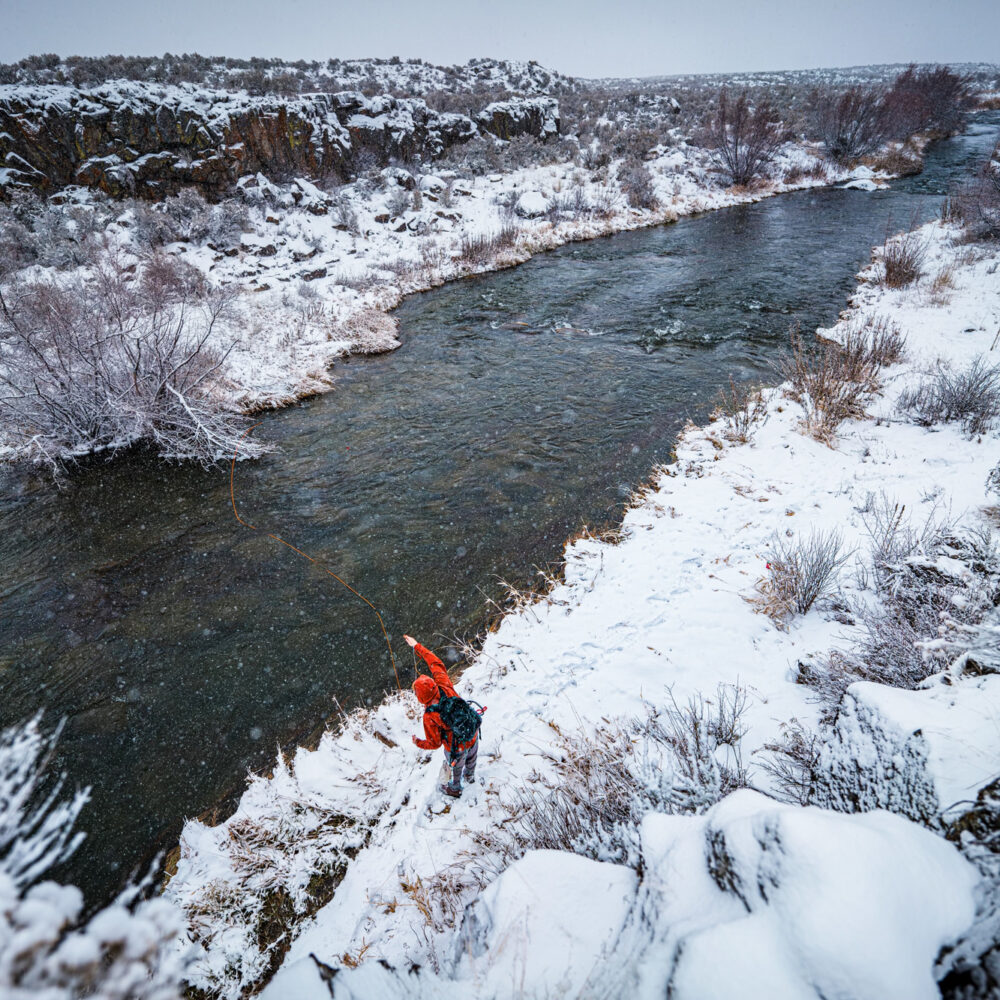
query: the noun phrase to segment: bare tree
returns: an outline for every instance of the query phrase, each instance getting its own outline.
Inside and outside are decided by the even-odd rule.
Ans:
[[[718,162],[730,176],[734,184],[745,185],[761,174],[765,167],[772,161],[784,138],[784,129],[771,105],[765,102],[751,108],[745,90],[734,103],[730,101],[727,91],[724,86],[719,94],[717,111],[709,126],[709,139]]]
[[[989,158],[974,177],[960,185],[952,195],[948,206],[952,217],[959,219],[965,226],[967,236],[972,239],[1000,239],[1000,143]]]
[[[853,86],[839,96],[829,92],[819,95],[816,107],[816,128],[829,154],[837,162],[847,162],[875,152],[893,135],[892,118],[886,104],[886,93],[881,87],[873,86]]]
[[[93,269],[93,278],[66,283],[19,281],[0,294],[0,410],[14,444],[35,459],[57,465],[72,455],[148,441],[164,456],[209,462],[234,449],[242,429],[240,416],[227,399],[222,371],[229,350],[218,352],[209,344],[228,297],[208,291],[169,259],[157,257],[136,277],[120,256],[108,251]]]
[[[938,136],[947,136],[961,130],[974,102],[970,79],[944,66],[927,67],[919,70],[915,65],[911,65],[897,77],[885,98],[886,108],[896,138],[906,138],[919,132]]]

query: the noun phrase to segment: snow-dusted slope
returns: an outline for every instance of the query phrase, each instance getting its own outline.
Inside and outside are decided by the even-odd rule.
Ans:
[[[208,87],[284,93],[348,90],[416,96],[437,92],[460,94],[503,91],[525,95],[565,93],[579,88],[575,80],[532,61],[502,60],[487,58],[472,59],[464,65],[438,66],[416,59],[360,59],[289,62],[277,59],[246,59],[164,55],[160,57],[30,57],[16,64],[0,66],[0,82],[37,84],[60,83],[86,85],[124,79],[160,83],[194,83]]]

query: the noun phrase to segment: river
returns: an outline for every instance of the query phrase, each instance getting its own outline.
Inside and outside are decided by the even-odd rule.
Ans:
[[[951,181],[985,156],[1000,129],[1000,113],[981,114],[965,135],[931,147],[924,172],[876,193],[828,188],[791,194],[663,226],[566,246],[505,272],[460,281],[409,299],[397,310],[402,346],[391,354],[338,364],[335,391],[265,416],[254,434],[276,450],[235,470],[240,516],[309,552],[374,602],[385,618],[405,685],[413,678],[412,658],[400,635],[409,631],[454,659],[453,639],[473,636],[502,594],[499,576],[525,587],[580,526],[614,524],[629,493],[670,451],[684,420],[704,418],[727,378],[773,380],[770,365],[786,347],[791,323],[807,330],[834,322],[872,246],[892,230],[935,214]],[[46,478],[24,471],[4,473],[0,503],[0,726],[44,712],[47,725],[67,719],[52,768],[93,791],[80,823],[88,839],[57,875],[81,885],[92,904],[107,899],[130,873],[177,836],[181,823],[242,786],[247,769],[267,766],[277,746],[309,732],[344,708],[376,700],[396,682],[373,611],[316,567],[233,517],[228,470],[170,465],[135,453],[85,463],[56,491]]]

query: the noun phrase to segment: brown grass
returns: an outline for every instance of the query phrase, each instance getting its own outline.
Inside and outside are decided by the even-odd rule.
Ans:
[[[891,288],[900,288],[905,287],[917,280],[923,273],[923,265],[927,250],[927,243],[917,232],[911,231],[891,238],[887,237],[879,254],[882,270],[877,282]]]

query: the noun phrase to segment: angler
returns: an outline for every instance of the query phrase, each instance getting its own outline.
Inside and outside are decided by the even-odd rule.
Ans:
[[[485,707],[470,703],[458,696],[441,660],[433,653],[410,636],[404,635],[404,639],[426,663],[432,676],[421,675],[413,682],[413,689],[418,699],[425,707],[423,718],[425,740],[412,736],[413,744],[423,749],[434,750],[443,745],[450,770],[450,781],[439,788],[446,794],[457,799],[462,793],[462,778],[471,785],[475,782],[475,771],[479,746],[479,732]]]

